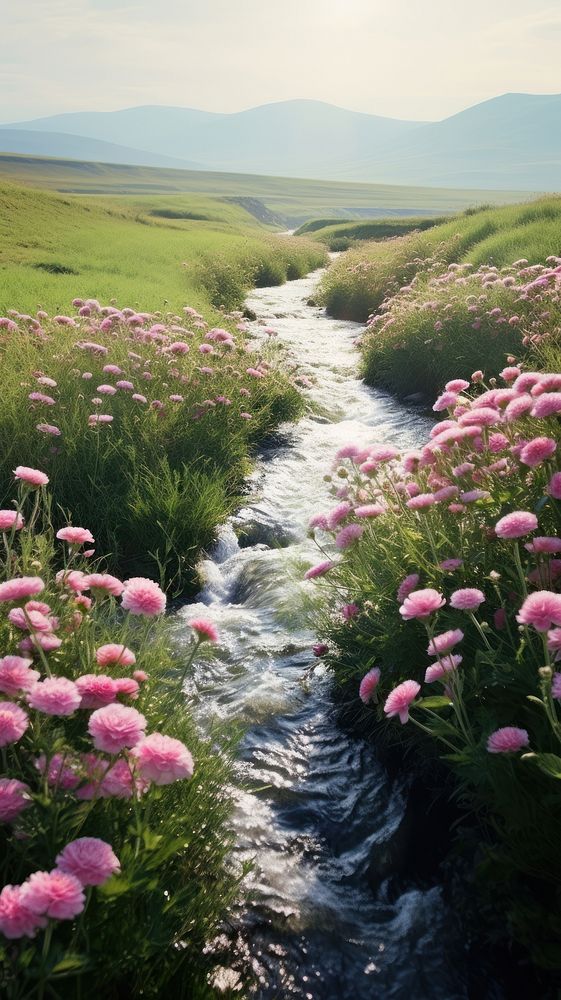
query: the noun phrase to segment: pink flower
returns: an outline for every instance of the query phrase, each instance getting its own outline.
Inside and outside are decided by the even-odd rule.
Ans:
[[[320,642],[313,645],[312,650],[313,654],[317,657],[321,657],[325,655],[329,650],[328,644]]]
[[[410,509],[415,510],[423,509],[433,505],[437,501],[434,493],[420,493],[410,499],[406,502],[406,506]]]
[[[335,563],[332,561],[328,560],[320,563],[312,567],[305,572],[304,577],[306,579],[313,579],[326,574],[330,570],[334,567]]]
[[[114,596],[120,596],[124,589],[124,584],[114,576],[106,573],[97,573],[83,576],[82,585],[82,589],[88,589],[96,591],[105,591]]]
[[[461,493],[460,500],[464,503],[474,502],[478,501],[482,499],[486,499],[490,497],[490,493],[487,491],[479,489],[475,489]]]
[[[516,727],[502,727],[493,732],[489,737],[487,741],[487,750],[491,753],[509,753],[518,751],[529,746],[529,733],[524,729]]]
[[[23,652],[34,652],[40,649],[46,652],[50,652],[61,647],[63,641],[53,634],[36,632],[25,637],[19,644],[19,649]]]
[[[123,695],[134,700],[139,696],[139,685],[136,679],[129,677],[125,677],[123,678],[117,678],[114,683],[115,683],[117,695]]]
[[[5,532],[12,530],[12,529],[19,530],[24,527],[24,519],[19,513],[14,510],[8,510],[0,510],[0,531]]]
[[[97,663],[101,666],[106,666],[116,664],[124,666],[131,666],[135,664],[136,660],[135,654],[129,649],[123,645],[115,643],[110,643],[101,646],[97,649],[95,655]]]
[[[44,590],[45,585],[42,579],[38,577],[19,577],[0,583],[0,601],[20,601],[26,598],[34,596]]]
[[[162,613],[166,606],[166,595],[154,581],[139,576],[125,581],[124,590],[122,598],[122,607],[132,614],[150,617]]]
[[[214,642],[218,642],[219,637],[215,624],[208,619],[202,618],[198,618],[189,622],[189,626],[195,631],[199,642],[203,642],[207,641]]]
[[[59,716],[70,716],[80,706],[81,694],[76,684],[65,677],[48,677],[41,681],[37,682],[31,690],[27,698],[30,707],[49,715]]]
[[[381,674],[380,668],[373,668],[362,678],[359,689],[359,697],[364,704],[377,700],[377,688]]]
[[[28,727],[29,723],[29,719],[25,711],[18,705],[12,702],[6,701],[0,701],[0,748],[19,741]]]
[[[8,655],[0,659],[0,692],[8,695],[12,697],[16,696],[22,691],[29,691],[36,681],[38,681],[40,676],[39,672],[31,668],[33,661],[16,655]]]
[[[531,414],[533,417],[542,419],[561,411],[561,392],[545,392],[539,396],[532,407]]]
[[[123,758],[119,758],[112,767],[107,770],[103,777],[99,786],[99,794],[104,798],[113,797],[123,799],[131,799],[134,790],[140,792],[146,787],[146,783],[141,782],[140,779],[135,778],[131,769],[131,764]]]
[[[10,610],[8,618],[11,624],[24,631],[37,632],[52,632],[52,624],[49,618],[37,611],[29,610],[25,610],[19,606]]]
[[[463,560],[455,558],[452,558],[441,561],[438,567],[444,571],[454,571],[460,568],[463,564]]]
[[[139,683],[143,683],[148,680],[149,676],[144,670],[138,669],[134,671],[132,675],[135,680]]]
[[[561,700],[561,672],[555,672],[552,679],[551,693],[553,698],[557,700]]]
[[[57,919],[72,919],[84,910],[85,898],[82,885],[74,876],[55,869],[51,872],[37,871],[31,875],[21,888],[21,899],[24,905],[35,914],[48,916]]]
[[[137,760],[138,771],[142,777],[153,782],[158,785],[167,785],[176,780],[192,777],[194,769],[193,759],[187,747],[179,740],[157,733],[153,733],[143,739],[135,746],[132,753]]]
[[[55,753],[49,761],[48,768],[46,759],[43,754],[35,761],[35,765],[41,774],[45,774],[45,769],[49,786],[66,790],[73,790],[81,783],[81,763],[77,758],[73,757],[66,753]]]
[[[556,450],[557,444],[553,439],[545,437],[537,437],[526,443],[520,452],[520,462],[533,468],[552,456]]]
[[[529,595],[524,601],[516,618],[519,624],[532,625],[537,631],[546,632],[552,625],[561,626],[561,595],[547,590],[541,590]]]
[[[432,683],[443,678],[446,674],[456,670],[462,661],[462,656],[458,654],[451,654],[440,658],[433,664],[427,667],[425,674],[425,682]]]
[[[553,474],[549,482],[548,487],[548,492],[553,498],[557,499],[561,499],[561,473],[558,472]]]
[[[360,538],[364,531],[364,526],[355,523],[347,525],[338,532],[335,538],[335,544],[338,549],[343,550],[348,548],[356,541]]]
[[[405,599],[399,610],[404,620],[408,620],[416,618],[425,618],[434,613],[446,603],[445,598],[437,590],[430,588],[411,592]]]
[[[358,614],[360,609],[355,603],[349,603],[342,606],[341,611],[343,617],[345,621],[349,621],[353,619]]]
[[[537,536],[530,542],[525,544],[526,550],[533,553],[548,553],[561,552],[561,538],[549,536]]]
[[[31,791],[28,785],[16,779],[0,778],[0,822],[7,823],[13,822],[19,816],[21,812],[32,804],[30,792]]]
[[[420,578],[419,574],[414,573],[408,575],[402,582],[399,587],[397,593],[397,600],[399,603],[403,603],[405,599],[418,585]]]
[[[548,631],[547,642],[548,649],[554,654],[554,661],[561,659],[561,628],[555,628]]]
[[[55,858],[58,869],[67,874],[74,876],[83,886],[103,884],[114,874],[120,871],[120,863],[109,843],[98,838],[92,837],[83,837],[70,842]]]
[[[104,414],[92,414],[88,416],[88,425],[93,426],[101,424],[108,424],[112,423],[114,419],[112,415]]]
[[[115,680],[107,675],[101,674],[88,674],[78,677],[75,683],[78,690],[81,696],[81,702],[80,707],[83,709],[96,709],[102,707],[115,701],[118,692]]]
[[[485,596],[482,591],[476,588],[462,588],[453,592],[450,599],[450,606],[455,609],[472,611],[477,609],[485,600]]]
[[[88,729],[96,749],[112,754],[118,753],[126,747],[133,747],[143,737],[147,722],[144,716],[134,708],[128,707],[116,703],[108,705],[93,712],[89,720]]]
[[[537,529],[538,525],[538,519],[534,513],[523,511],[516,511],[503,517],[495,524],[495,532],[498,537],[508,539],[521,537]]]
[[[517,378],[521,373],[519,367],[505,367],[500,373],[500,377],[505,381],[510,382]],[[516,319],[516,317],[511,317],[511,320]]]
[[[427,653],[432,656],[439,656],[449,652],[456,645],[464,639],[464,634],[461,629],[452,629],[434,637],[430,641],[427,649]]]
[[[410,680],[406,680],[393,689],[386,700],[384,707],[384,712],[389,717],[398,716],[403,725],[409,720],[409,707],[420,691],[420,686],[416,681]]]
[[[386,512],[386,507],[381,504],[365,504],[367,505],[362,505],[355,508],[354,513],[357,517],[364,518],[371,518],[380,516]]]
[[[5,937],[11,940],[23,937],[34,937],[38,929],[46,925],[45,919],[37,915],[24,904],[22,897],[23,886],[7,884],[0,893],[0,930]]]
[[[80,545],[86,543],[94,543],[95,540],[90,531],[80,527],[67,526],[67,527],[60,529],[56,534],[57,539],[65,541],[72,545]]]
[[[85,574],[77,570],[62,570],[56,573],[56,582],[61,585],[65,586],[77,593],[79,593],[87,587],[86,582],[87,578]]]
[[[41,422],[36,425],[36,429],[42,433],[48,434],[52,436],[60,436],[61,432],[59,428],[55,425],[43,422]]]
[[[470,383],[463,379],[455,379],[446,383],[445,388],[447,392],[459,393],[469,388]]]
[[[14,471],[15,478],[25,483],[30,487],[35,488],[49,484],[49,477],[44,473],[39,470],[23,466],[18,466]]]

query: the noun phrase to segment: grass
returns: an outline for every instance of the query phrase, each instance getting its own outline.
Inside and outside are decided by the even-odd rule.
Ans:
[[[303,225],[296,231],[295,235],[312,235],[313,239],[327,246],[329,250],[336,252],[347,250],[357,242],[372,241],[379,241],[405,235],[414,231],[424,231],[447,221],[445,217],[420,217],[389,218],[364,222],[341,222],[341,220],[314,220]]]
[[[194,777],[162,785],[152,784],[144,794],[124,794],[99,786],[100,779],[117,760],[135,766],[126,749],[110,756],[93,748],[87,729],[89,709],[54,715],[28,708],[23,690],[9,696],[28,712],[31,724],[21,740],[2,747],[2,777],[23,780],[29,789],[28,806],[13,824],[0,823],[1,884],[22,884],[34,870],[51,871],[58,853],[77,837],[97,837],[110,844],[121,865],[120,873],[88,893],[87,911],[74,920],[51,920],[49,929],[33,938],[0,939],[0,994],[7,1000],[52,996],[69,998],[173,997],[202,1000],[217,995],[207,982],[214,963],[206,948],[240,889],[241,871],[233,871],[228,857],[233,843],[229,823],[232,805],[227,789],[232,780],[233,735],[216,731],[202,738],[182,694],[182,679],[196,650],[194,633],[181,661],[172,655],[170,627],[163,619],[146,619],[121,611],[115,598],[97,593],[90,611],[78,604],[77,595],[55,579],[55,572],[69,557],[49,526],[50,497],[43,492],[34,517],[35,493],[20,491],[19,501],[28,526],[16,536],[0,568],[1,579],[40,572],[46,588],[40,594],[58,618],[53,623],[62,641],[57,651],[34,657],[34,664],[44,680],[47,673],[73,681],[95,669],[113,680],[131,675],[132,668],[117,664],[97,668],[94,651],[107,642],[123,643],[136,654],[136,665],[147,674],[133,705],[147,720],[147,732],[161,732],[186,744],[195,760]],[[42,753],[50,762],[57,753],[76,776],[70,788],[54,779],[44,780],[35,762]],[[7,621],[11,604],[4,602],[0,611],[2,653],[15,652],[21,634]],[[80,571],[92,571],[86,560],[73,554],[69,566]],[[90,793],[79,794],[91,781]],[[97,561],[95,569],[103,572],[103,564]]]
[[[559,374],[561,355],[554,322],[528,361],[531,385],[514,385],[515,372],[496,379],[502,395],[493,396],[495,382],[473,385],[450,399],[439,428],[419,451],[384,450],[379,441],[370,449],[344,445],[327,479],[323,524],[317,514],[318,563],[330,556],[334,562],[319,583],[325,604],[316,619],[319,640],[327,642],[327,659],[345,696],[346,718],[369,733],[378,746],[402,747],[409,771],[431,770],[428,799],[450,793],[433,761],[436,752],[453,779],[452,797],[460,812],[449,863],[455,869],[470,865],[478,900],[477,934],[484,934],[488,947],[520,945],[538,968],[556,972],[551,990],[538,995],[554,996],[561,965],[561,878],[557,862],[561,799],[561,683],[555,629],[521,613],[526,599],[559,603],[559,561],[547,554],[558,546],[561,527],[561,494],[551,483],[558,469],[561,439],[558,415],[505,414],[504,406],[510,398],[539,399],[540,368]],[[505,726],[522,730],[521,752],[489,752],[488,737]],[[413,687],[408,718],[391,718],[388,697],[405,680]],[[458,661],[440,663],[427,644],[445,633]],[[426,594],[428,587],[436,597],[431,612],[415,614],[405,597],[410,593]],[[526,523],[510,536],[497,527],[500,518],[517,510]],[[477,587],[472,614],[453,598],[455,591]],[[551,456],[519,452],[528,440]],[[378,669],[367,692],[358,686],[369,671]],[[534,536],[546,536],[546,550],[529,546]],[[415,574],[404,594],[397,593],[410,574]],[[561,402],[559,391],[547,400]]]
[[[62,311],[76,295],[152,310],[169,308],[175,312],[187,303],[205,311],[211,306],[240,307],[247,290],[256,283],[280,283],[288,278],[302,275],[325,261],[324,251],[317,245],[273,236],[240,206],[200,196],[125,198],[73,198],[0,183],[0,315],[11,308],[33,313],[40,307],[53,312]],[[171,212],[184,216],[179,218],[165,217]]]
[[[5,153],[0,155],[0,178],[35,187],[82,195],[142,195],[167,194],[173,196],[187,194],[219,199],[238,199],[251,202],[259,201],[287,227],[297,227],[311,218],[323,217],[356,219],[423,212],[429,214],[457,211],[492,199],[494,204],[512,203],[524,197],[523,193],[511,191],[493,192],[464,189],[437,188],[311,180],[228,173],[134,167],[78,161],[34,157]]]
[[[314,243],[271,234],[241,207],[200,196],[78,199],[4,184],[0,188],[0,317],[15,309],[15,333],[0,328],[3,381],[3,407],[0,422],[0,495],[5,495],[16,463],[46,468],[56,489],[59,520],[68,513],[91,529],[116,568],[159,576],[177,590],[197,586],[194,568],[200,551],[211,544],[216,528],[236,505],[256,442],[282,422],[300,413],[301,396],[277,364],[275,352],[247,354],[238,311],[250,286],[276,284],[302,275],[325,261],[325,251]],[[119,390],[96,405],[97,386],[117,381],[102,370],[107,362],[117,365],[147,402],[132,401],[130,392]],[[41,372],[56,383],[53,405],[28,400]],[[234,349],[203,341],[212,325],[231,329]],[[79,317],[70,304],[74,298],[98,300],[89,316]],[[117,306],[143,312],[139,330],[129,326]],[[110,426],[90,427],[87,417],[100,411],[114,418]],[[76,347],[77,342],[95,340],[107,354],[92,353]],[[121,319],[107,331],[99,327],[113,307]],[[185,341],[187,353],[175,356],[164,349],[175,341]],[[205,372],[200,348],[212,350],[210,371]],[[54,438],[36,426],[51,423],[61,433]],[[35,330],[31,319],[39,308],[45,314]],[[70,322],[62,326],[52,316],[71,313]],[[251,364],[262,369],[263,378],[246,374]],[[148,330],[155,324],[161,328],[154,338]],[[147,367],[153,381],[144,381]]]
[[[331,267],[323,282],[320,295],[329,312],[338,317],[363,322],[381,306],[384,300],[409,283],[416,274],[455,262],[485,263],[500,266],[512,264],[517,258],[526,257],[533,263],[543,262],[548,255],[557,251],[561,235],[561,197],[550,196],[532,202],[465,212],[449,221],[421,233],[416,232],[392,240],[362,244],[347,254]]]

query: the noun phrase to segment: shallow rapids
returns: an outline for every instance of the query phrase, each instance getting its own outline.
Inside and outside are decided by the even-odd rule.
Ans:
[[[414,446],[426,435],[426,419],[382,393],[368,389],[357,377],[356,324],[332,320],[321,310],[307,304],[321,275],[253,292],[247,304],[259,317],[250,327],[256,339],[265,339],[264,326],[272,327],[314,384],[307,392],[319,411],[306,417],[259,457],[247,506],[222,529],[218,543],[203,568],[205,584],[197,602],[178,611],[178,643],[186,630],[180,626],[204,609],[217,624],[222,642],[212,658],[199,662],[188,694],[205,726],[213,719],[237,719],[245,728],[238,769],[240,783],[234,820],[238,857],[255,861],[249,881],[252,898],[244,912],[236,915],[233,937],[256,979],[252,995],[260,1000],[295,997],[310,1000],[464,1000],[467,996],[462,938],[438,885],[414,883],[398,876],[406,837],[408,786],[405,776],[391,781],[369,744],[339,726],[328,673],[310,652],[314,637],[297,613],[310,586],[301,583],[302,568],[317,560],[317,551],[306,535],[310,515],[327,506],[324,478],[341,444],[385,442]]]

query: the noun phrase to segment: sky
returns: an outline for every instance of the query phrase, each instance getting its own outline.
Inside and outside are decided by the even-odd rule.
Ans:
[[[504,92],[561,93],[561,4],[545,0],[469,0],[468,4],[447,0],[98,0],[0,0],[0,122],[18,121],[66,111],[111,110],[145,104],[163,104],[229,113],[261,104],[298,98],[322,100],[357,111],[415,120],[437,120]]]

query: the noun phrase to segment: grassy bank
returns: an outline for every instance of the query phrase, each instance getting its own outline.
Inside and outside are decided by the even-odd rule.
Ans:
[[[197,196],[91,199],[66,198],[55,194],[0,184],[0,314],[13,307],[33,314],[39,307],[53,312],[64,310],[75,295],[107,302],[114,298],[122,306],[126,305],[151,311],[166,308],[175,312],[186,304],[209,312],[211,307],[239,308],[248,289],[256,284],[274,284],[305,274],[325,260],[324,250],[315,244],[273,236],[242,208],[219,200]]]
[[[463,210],[471,205],[484,203],[507,204],[524,198],[524,192],[420,187],[314,180],[257,175],[127,166],[0,153],[0,178],[34,187],[81,195],[150,195],[165,194],[173,196],[197,195],[207,198],[259,202],[288,228],[299,226],[308,219],[321,217],[357,219],[422,212],[430,214]]]
[[[323,609],[317,619],[320,648],[351,700],[347,711],[369,727],[375,740],[400,744],[422,760],[438,753],[455,782],[454,798],[464,815],[454,850],[474,868],[484,929],[489,940],[515,941],[526,949],[537,967],[558,973],[561,968],[561,883],[556,859],[561,818],[561,715],[560,628],[561,475],[559,471],[561,392],[561,356],[554,322],[533,347],[526,374],[513,363],[495,380],[452,381],[435,406],[442,416],[423,446],[411,453],[380,445],[362,449],[351,443],[339,451],[330,485],[331,501],[312,520],[321,562],[309,574],[323,590]]]
[[[345,251],[358,242],[386,240],[406,235],[414,231],[422,232],[447,221],[445,216],[438,217],[418,215],[400,218],[389,218],[357,222],[343,222],[339,220],[313,220],[303,225],[295,232],[295,236],[310,236],[316,241],[324,245],[332,252]]]
[[[160,997],[170,990],[177,997],[210,998],[216,994],[208,983],[212,961],[204,950],[238,890],[240,878],[227,865],[232,836],[227,827],[231,804],[224,788],[231,779],[229,739],[215,732],[212,743],[201,738],[184,702],[182,680],[204,634],[194,629],[184,663],[172,659],[168,631],[161,616],[166,596],[150,581],[122,582],[105,574],[103,562],[82,556],[86,544],[55,539],[48,516],[58,499],[23,479],[12,483],[11,495],[26,526],[10,529],[5,521],[11,507],[1,513],[5,546],[0,568],[0,663],[2,774],[0,781],[0,839],[2,847],[0,907],[0,993],[8,1000],[45,997]],[[60,881],[51,898],[48,885],[51,878]]]
[[[456,375],[467,378],[478,366],[491,372],[503,366],[506,356],[542,334],[544,325],[555,325],[555,315],[540,317],[536,299],[544,311],[557,309],[555,287],[542,303],[540,282],[548,286],[547,274],[556,267],[556,259],[547,257],[558,248],[561,225],[561,198],[549,197],[527,204],[470,212],[429,230],[385,242],[366,244],[347,253],[331,267],[322,284],[320,294],[330,313],[368,323],[362,342],[365,375],[368,382],[402,394],[422,392],[432,397],[443,383]]]
[[[281,422],[295,418],[302,406],[299,392],[280,368],[274,348],[248,354],[242,313],[235,311],[251,284],[273,284],[302,275],[324,261],[322,248],[268,233],[239,207],[199,198],[159,198],[99,201],[66,199],[56,195],[9,187],[2,190],[0,346],[3,370],[3,408],[0,420],[0,496],[9,495],[11,471],[18,459],[47,469],[56,491],[55,523],[62,523],[68,512],[91,527],[115,569],[156,575],[178,591],[195,583],[194,567],[201,549],[211,544],[215,528],[236,505],[254,445]]]

